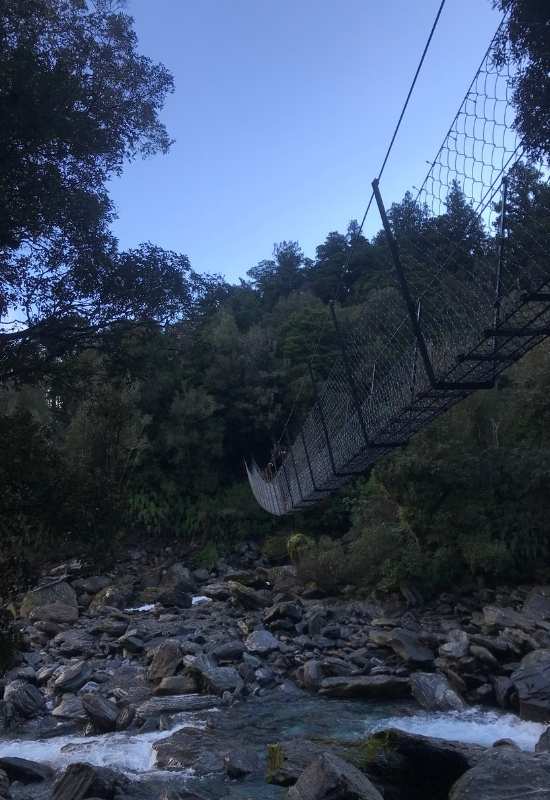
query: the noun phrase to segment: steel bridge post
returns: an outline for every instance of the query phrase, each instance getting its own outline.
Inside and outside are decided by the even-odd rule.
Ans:
[[[312,365],[310,361],[308,361],[308,365],[309,373],[313,388],[315,401],[318,408],[322,427],[327,446],[332,471],[335,477],[338,475],[335,464],[334,456],[327,425],[321,404],[318,390]]]
[[[490,388],[494,385],[493,381],[486,382],[473,381],[469,382],[437,381],[426,343],[409,288],[401,260],[398,246],[391,228],[379,189],[379,182],[376,178],[372,183],[373,191],[382,221],[386,237],[395,267],[400,290],[406,305],[411,325],[416,339],[418,350],[421,356],[431,387],[436,390],[466,390],[470,391]]]
[[[508,186],[508,178],[504,177],[502,181],[501,208],[501,212],[499,224],[499,241],[498,258],[495,285],[495,297],[493,323],[495,333],[500,321],[500,317],[502,297],[502,272],[504,263],[505,249],[505,227],[506,209]],[[495,334],[493,344],[493,354],[496,358],[497,348],[498,349],[496,332]],[[496,370],[496,359],[495,357],[493,364],[493,370]]]
[[[369,439],[365,420],[362,409],[357,385],[353,375],[345,341],[342,333],[336,313],[335,302],[332,300],[329,305],[332,318],[342,354],[343,361],[347,379],[350,387],[353,402],[355,407],[365,444],[368,449],[369,446]]]
[[[411,396],[411,405],[414,401],[414,395],[416,388],[417,365],[418,357],[418,344],[415,338],[415,340],[411,378],[411,384],[410,388]],[[421,302],[419,298],[417,306],[416,319],[420,324],[421,308]]]
[[[305,454],[311,481],[314,492],[320,492],[323,491],[319,489],[316,484],[309,453],[306,443],[305,437],[302,429],[300,432],[300,435]]]
[[[401,292],[406,305],[410,320],[420,353],[431,385],[436,388],[437,383],[427,347],[406,278],[399,253],[399,249],[391,228],[379,189],[379,182],[376,178],[372,183],[373,190],[394,264]]]
[[[287,432],[285,439],[287,447],[290,454],[293,467],[295,475],[298,492],[300,499],[300,504],[306,505],[311,503],[312,501],[307,500],[304,496],[301,483],[298,472],[297,467],[296,461],[293,449],[293,445],[291,444],[290,439]]]

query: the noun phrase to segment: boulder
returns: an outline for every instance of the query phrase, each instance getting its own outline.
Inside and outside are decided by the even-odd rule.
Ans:
[[[453,629],[448,633],[449,641],[439,647],[439,653],[442,657],[455,658],[455,659],[462,658],[468,655],[469,649],[469,639],[468,635],[465,631],[458,629]]]
[[[261,655],[266,655],[280,648],[280,641],[272,635],[269,631],[260,629],[252,632],[247,638],[245,644],[247,650],[250,653]]]
[[[175,563],[167,569],[162,577],[161,582],[161,587],[169,587],[173,588],[177,586],[182,592],[193,593],[197,590],[197,583],[190,570],[181,563]]]
[[[444,675],[437,673],[431,673],[415,672],[410,677],[410,685],[413,696],[422,707],[430,711],[460,710],[465,708],[465,704],[463,700],[451,686],[448,680]]]
[[[523,800],[523,798],[536,798],[536,800],[550,800],[550,755],[526,753],[510,747],[499,747],[486,752],[474,767],[465,773],[453,786],[448,800],[506,800]]]
[[[188,668],[189,673],[197,676],[203,689],[221,696],[226,691],[233,692],[242,688],[244,684],[239,672],[234,667],[218,667],[207,656],[198,656],[195,660]]]
[[[304,687],[310,689],[318,689],[322,681],[323,677],[321,667],[321,663],[315,659],[308,659],[303,666],[302,682]]]
[[[278,603],[266,610],[263,618],[267,625],[282,619],[289,620],[294,623],[298,622],[302,619],[303,613],[302,607],[299,603],[287,601]]]
[[[168,696],[186,694],[197,692],[199,687],[196,678],[191,675],[176,675],[163,678],[155,690],[155,696]]]
[[[93,595],[106,588],[110,585],[111,581],[108,577],[99,575],[100,576],[91,576],[87,578],[74,581],[72,585],[78,591],[91,595]]]
[[[518,694],[520,703],[520,715],[523,719],[542,722],[550,721],[550,649],[540,649],[532,652],[523,658],[518,669],[510,676]]]
[[[267,778],[269,783],[281,786],[290,786],[295,783],[307,767],[326,750],[321,744],[301,738],[293,738],[273,745],[269,745],[267,749]]]
[[[320,694],[335,697],[361,697],[367,699],[400,699],[410,696],[410,684],[409,679],[390,675],[372,675],[353,677],[343,676],[324,679],[321,684]]]
[[[174,640],[167,640],[155,649],[152,661],[147,673],[148,679],[153,682],[158,682],[163,678],[173,676],[183,661],[183,655],[181,647],[178,641]]]
[[[21,616],[28,617],[30,613],[34,608],[57,603],[77,607],[77,597],[76,593],[71,585],[62,579],[60,579],[36,588],[26,593],[23,599],[20,610]]]
[[[191,728],[184,728],[157,742],[153,746],[156,756],[156,767],[161,769],[182,770],[193,769],[198,776],[215,773],[224,773],[224,756],[228,746],[224,747],[223,738],[218,738],[217,733],[209,730],[202,730]]]
[[[132,592],[128,588],[111,585],[104,588],[95,594],[90,604],[90,611],[95,612],[100,611],[104,608],[109,608],[124,609]]]
[[[523,613],[528,616],[537,619],[550,620],[550,586],[539,586],[533,588],[528,595],[523,606]]]
[[[64,694],[60,703],[56,706],[52,712],[52,716],[61,719],[73,720],[80,722],[88,719],[81,700],[77,695],[71,694]]]
[[[142,719],[146,719],[150,717],[158,717],[164,714],[174,714],[192,711],[200,711],[212,708],[219,704],[219,697],[211,695],[204,695],[191,694],[187,695],[182,695],[163,697],[155,697],[140,704],[136,710],[136,714]]]
[[[381,795],[366,776],[351,764],[330,753],[324,753],[308,766],[288,793],[289,800],[383,800]]]
[[[407,663],[418,665],[428,665],[433,663],[435,656],[434,652],[428,647],[422,643],[419,637],[415,632],[401,628],[393,630],[389,642],[389,646]]]
[[[117,789],[120,785],[124,786],[128,783],[127,779],[110,769],[97,767],[82,763],[76,763],[70,765],[61,777],[55,783],[52,800],[84,800],[84,798],[94,798],[94,800],[111,800],[114,796]]]
[[[535,747],[535,752],[550,752],[550,727],[548,727],[541,735]]]
[[[4,690],[4,701],[9,701],[17,713],[21,716],[28,719],[35,717],[45,712],[45,701],[44,697],[39,689],[33,685],[23,680],[16,680],[7,684]]]
[[[387,788],[384,793],[391,797],[408,797],[426,800],[447,800],[449,791],[455,781],[469,769],[476,765],[485,752],[484,747],[409,733],[395,728],[374,733],[367,741],[366,771],[378,783]]]
[[[248,610],[255,610],[262,609],[268,606],[270,601],[264,594],[236,581],[228,581],[227,584],[233,598],[239,605]],[[209,596],[205,590],[205,595]]]
[[[44,621],[64,624],[65,623],[70,624],[76,622],[79,616],[78,608],[74,605],[58,602],[35,607],[30,611],[29,618],[32,622],[40,621]]]
[[[10,782],[7,774],[4,770],[0,770],[0,797],[3,798],[7,797],[9,792],[9,786]]]
[[[221,582],[219,583],[212,583],[202,587],[201,591],[203,595],[215,600],[224,601],[230,599],[231,593],[229,586],[225,583]]]
[[[536,626],[535,621],[531,618],[511,608],[502,608],[495,606],[485,606],[483,610],[484,623],[491,629],[515,628],[519,628],[524,631],[529,632],[534,630]]]
[[[244,653],[245,647],[243,643],[240,640],[236,639],[217,645],[210,651],[210,655],[214,657],[218,663],[223,662],[230,662],[239,661]]]
[[[88,693],[81,696],[82,705],[88,717],[93,723],[97,731],[104,732],[115,731],[117,719],[119,715],[119,709],[114,703],[96,693]]]
[[[0,767],[7,775],[10,781],[19,781],[24,784],[40,782],[50,779],[53,775],[53,771],[49,766],[26,759],[15,757],[0,757]]]
[[[86,684],[91,677],[92,672],[89,666],[82,660],[62,669],[60,673],[56,678],[54,682],[54,689],[58,692],[63,693],[67,692],[71,693],[75,693]]]
[[[167,607],[190,608],[192,607],[192,595],[187,592],[183,586],[177,584],[174,586],[169,586],[161,589],[158,595],[158,602]]]
[[[224,762],[225,770],[229,778],[236,779],[244,778],[248,775],[259,771],[261,766],[260,758],[255,750],[251,748],[244,748],[236,750],[231,750],[224,755]]]
[[[97,650],[97,641],[85,631],[70,629],[72,630],[63,631],[55,636],[53,642],[60,654],[67,657],[80,656],[88,657],[96,654]]]

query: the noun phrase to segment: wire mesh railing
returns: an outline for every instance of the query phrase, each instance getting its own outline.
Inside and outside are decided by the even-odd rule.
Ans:
[[[332,308],[342,357],[335,359],[327,380],[319,387],[312,374],[315,401],[297,436],[276,454],[277,463],[262,471],[255,462],[246,467],[251,487],[259,504],[272,514],[281,515],[304,508],[333,493],[473,391],[491,387],[500,373],[550,334],[550,188],[543,171],[524,159],[522,144],[514,127],[513,68],[505,59],[495,59],[490,46],[407,214],[400,217],[386,211],[377,180],[373,186],[385,234],[383,260],[394,277],[394,286],[366,304],[354,325],[341,327]]]

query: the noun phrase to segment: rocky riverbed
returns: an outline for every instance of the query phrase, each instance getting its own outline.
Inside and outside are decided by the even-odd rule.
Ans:
[[[77,561],[50,569],[33,590],[14,599],[13,609],[23,645],[18,664],[2,678],[3,699],[0,703],[0,798],[58,800],[132,800],[194,798],[366,798],[370,800],[495,800],[536,795],[537,800],[550,800],[550,605],[550,588],[531,587],[448,594],[426,604],[413,587],[403,587],[399,595],[363,600],[325,597],[316,586],[301,587],[292,566],[270,566],[253,545],[245,545],[212,570],[193,570],[167,550],[155,555],[137,550],[108,574],[93,574]]]

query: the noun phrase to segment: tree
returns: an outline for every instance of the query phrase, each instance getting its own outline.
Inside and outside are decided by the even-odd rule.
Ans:
[[[495,55],[497,63],[502,63],[511,57],[516,71],[512,80],[514,88],[513,99],[517,113],[516,125],[527,149],[532,156],[549,158],[550,154],[550,49],[549,45],[550,15],[550,7],[545,0],[495,0],[495,5],[508,15],[496,46]]]
[[[290,241],[284,241],[274,246],[273,259],[269,260],[264,260],[246,273],[252,279],[253,287],[258,290],[264,303],[267,308],[272,308],[280,297],[286,297],[301,286],[303,279],[303,267],[305,259],[298,243]]]
[[[114,212],[105,187],[109,176],[119,173],[125,160],[167,150],[171,141],[158,115],[167,93],[172,90],[172,78],[164,67],[139,54],[131,18],[112,0],[4,0],[0,10],[0,200],[0,322],[4,331],[10,330],[12,343],[18,330],[25,330],[24,337],[60,327],[67,331],[66,317],[85,317],[90,303],[95,304],[121,274],[134,254],[119,258],[109,227]]]

